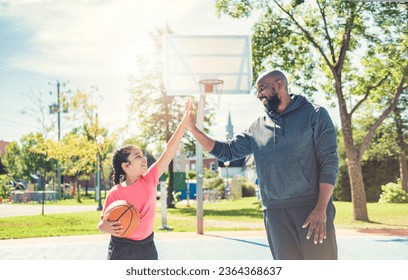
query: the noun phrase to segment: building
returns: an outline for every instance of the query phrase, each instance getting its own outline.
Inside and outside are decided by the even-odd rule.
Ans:
[[[245,158],[229,162],[225,162],[219,161],[217,159],[218,165],[218,172],[220,177],[227,178],[231,178],[237,175],[239,175],[244,176]],[[234,136],[234,132],[231,118],[231,114],[229,111],[228,116],[228,121],[226,127],[226,140],[231,140]]]
[[[203,169],[207,169],[213,172],[217,172],[218,167],[218,161],[214,156],[210,155],[209,155],[204,158],[203,159]],[[188,168],[186,171],[187,172],[190,170],[195,170],[196,168],[196,161],[195,157],[191,158],[190,157]]]
[[[228,117],[228,122],[226,128],[226,140],[232,139],[234,135],[233,125],[232,124],[230,111],[229,110]]]
[[[188,167],[190,166],[190,161],[189,157],[184,150],[184,149],[181,144],[173,160],[173,171],[176,172],[187,172],[192,168]]]
[[[3,156],[6,154],[6,148],[9,143],[10,145],[10,142],[5,142],[7,141],[0,140],[0,155]]]
[[[244,170],[245,176],[249,182],[251,182],[255,184],[257,184],[257,180],[256,167],[254,157],[252,154],[245,159],[245,163]]]

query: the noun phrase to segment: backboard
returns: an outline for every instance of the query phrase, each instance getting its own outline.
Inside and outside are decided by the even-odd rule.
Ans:
[[[200,88],[200,80],[211,79],[223,80],[223,94],[250,94],[252,86],[252,62],[251,43],[250,36],[246,35],[166,35],[163,39],[163,74],[164,84],[168,95],[198,95],[201,93]]]

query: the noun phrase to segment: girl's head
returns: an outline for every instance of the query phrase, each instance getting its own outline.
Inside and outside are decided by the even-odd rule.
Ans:
[[[112,162],[113,170],[113,179],[115,184],[119,184],[122,181],[126,180],[130,173],[134,174],[135,176],[139,176],[143,174],[147,171],[147,161],[142,152],[139,148],[134,145],[124,145],[116,150],[113,156]]]

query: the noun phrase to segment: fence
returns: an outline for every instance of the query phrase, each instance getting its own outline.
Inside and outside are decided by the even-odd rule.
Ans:
[[[49,201],[57,200],[57,192],[55,191],[29,191],[31,192],[23,191],[13,191],[11,197],[12,202],[16,203],[20,202],[21,203],[25,203],[33,201],[40,203],[43,199],[43,194],[44,196],[44,200]]]

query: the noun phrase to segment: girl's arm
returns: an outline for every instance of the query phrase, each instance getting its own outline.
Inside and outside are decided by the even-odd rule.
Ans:
[[[112,235],[117,236],[119,237],[123,232],[123,227],[120,221],[115,221],[111,222],[108,220],[109,214],[109,213],[101,217],[101,218],[97,226],[97,229],[101,232],[108,233]]]
[[[174,133],[168,142],[166,147],[164,151],[159,158],[153,165],[157,166],[158,172],[158,178],[168,169],[168,166],[175,155],[179,147],[179,145],[183,137],[185,129],[187,125],[188,119],[188,115],[191,110],[192,104],[191,106],[191,101],[187,101],[186,106],[186,110],[182,120],[178,126]]]

